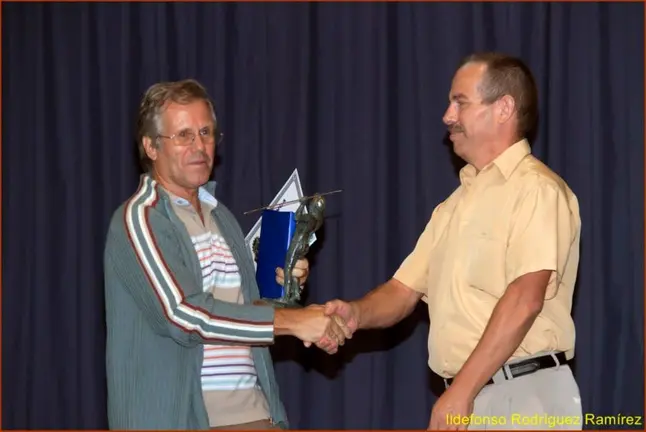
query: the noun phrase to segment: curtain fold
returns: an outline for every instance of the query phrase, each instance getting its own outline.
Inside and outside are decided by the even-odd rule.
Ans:
[[[540,91],[540,128],[532,151],[565,178],[579,198],[583,226],[575,317],[577,328],[576,374],[586,413],[643,415],[644,111],[643,4],[635,3],[44,3],[3,3],[2,50],[3,78],[3,321],[3,429],[97,429],[106,428],[102,252],[108,223],[114,209],[134,192],[139,174],[133,137],[138,98],[155,81],[194,78],[205,84],[213,97],[224,137],[216,170],[217,196],[235,213],[246,232],[259,216],[242,213],[269,202],[295,167],[299,170],[305,193],[344,189],[328,199],[328,217],[310,256],[312,271],[306,302],[357,298],[390,277],[415,244],[434,208],[459,184],[441,120],[458,59],[476,50],[500,50],[522,57],[534,71]],[[428,316],[421,305],[412,317],[391,329],[359,333],[334,357],[283,339],[272,349],[282,394],[294,429],[400,429],[425,427],[442,384],[427,368]]]

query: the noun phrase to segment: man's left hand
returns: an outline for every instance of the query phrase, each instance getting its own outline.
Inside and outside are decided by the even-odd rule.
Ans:
[[[460,388],[452,386],[447,389],[437,401],[432,410],[430,421],[428,426],[428,430],[466,430],[468,427],[468,420],[473,411],[473,398],[469,396],[466,392],[461,391]]]
[[[309,274],[309,263],[306,257],[296,262],[292,271],[292,276],[296,277],[301,287],[305,284]],[[284,283],[284,269],[280,267],[276,269],[276,282],[282,286]]]

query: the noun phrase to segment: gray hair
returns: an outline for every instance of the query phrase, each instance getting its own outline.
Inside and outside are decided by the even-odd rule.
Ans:
[[[147,154],[143,145],[143,140],[145,136],[151,138],[156,146],[158,134],[161,134],[161,115],[168,103],[188,104],[197,100],[201,100],[205,102],[210,109],[213,119],[215,128],[217,129],[217,122],[214,105],[205,88],[198,81],[190,79],[180,81],[156,83],[147,89],[139,105],[137,124],[137,134],[136,138],[140,162],[145,171],[149,171],[151,167],[152,163]]]

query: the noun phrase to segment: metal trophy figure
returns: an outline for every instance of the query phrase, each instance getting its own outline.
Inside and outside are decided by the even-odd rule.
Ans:
[[[263,298],[262,301],[280,307],[300,307],[299,302],[301,299],[301,288],[298,283],[298,279],[291,274],[297,261],[305,257],[309,251],[310,241],[312,235],[322,226],[325,212],[326,202],[323,195],[340,192],[340,190],[321,194],[317,194],[299,199],[300,204],[294,216],[295,222],[295,229],[286,254],[283,268],[285,276],[284,288],[282,297],[278,298]],[[253,210],[247,213],[268,208],[274,208],[283,206],[294,202],[295,201],[282,203],[277,205]],[[255,256],[257,256],[259,243],[259,239],[255,239],[253,247]]]
[[[311,235],[319,229],[323,222],[325,207],[325,199],[319,195],[315,195],[310,201],[305,213],[306,202],[302,202],[297,210],[295,215],[296,227],[286,255],[284,267],[285,276],[284,293],[283,297],[276,302],[283,303],[287,306],[297,306],[300,300],[301,288],[298,284],[298,279],[291,274],[297,261],[305,257],[309,251],[309,247]]]

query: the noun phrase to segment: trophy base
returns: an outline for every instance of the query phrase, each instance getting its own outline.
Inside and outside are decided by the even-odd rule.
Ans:
[[[303,306],[298,303],[292,302],[287,301],[282,299],[272,299],[264,298],[260,300],[269,305],[273,306],[277,308],[302,308]]]

